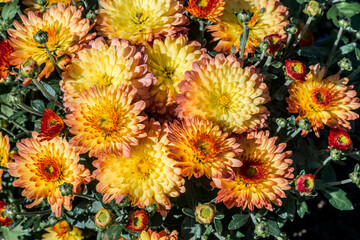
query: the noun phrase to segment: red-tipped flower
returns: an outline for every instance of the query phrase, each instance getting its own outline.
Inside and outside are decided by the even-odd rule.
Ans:
[[[45,109],[43,115],[41,122],[40,133],[39,137],[42,138],[41,141],[50,140],[59,135],[63,129],[64,127],[64,123],[61,117],[60,117],[50,109]]]
[[[263,41],[267,41],[269,43],[269,47],[267,51],[268,54],[273,54],[281,49],[282,45],[282,40],[280,35],[278,34],[273,34],[266,36],[263,40]]]
[[[188,7],[186,7],[186,10],[192,14],[194,16],[198,18],[207,19],[213,22],[216,22],[220,20],[217,18],[223,14],[222,12],[224,9],[225,2],[222,0],[189,0],[188,3]]]
[[[11,46],[7,40],[4,40],[0,42],[0,83],[3,82],[5,82],[5,80],[8,74],[8,69],[10,65],[9,58],[10,60],[10,55],[14,50]]]
[[[314,180],[315,176],[311,174],[305,174],[307,175],[298,176],[295,181],[295,187],[298,192],[303,195],[307,195],[311,194],[314,189],[315,185],[315,184]]]
[[[144,230],[148,227],[148,218],[145,210],[139,210],[130,214],[126,227],[128,229],[135,232],[140,232]]]
[[[338,128],[334,128],[330,130],[330,133],[328,137],[329,147],[335,149],[342,151],[345,151],[350,149],[352,145],[352,142],[349,135],[346,130],[340,129]]]
[[[292,79],[296,81],[303,82],[305,81],[306,71],[305,66],[302,62],[295,60],[285,60],[285,62],[286,74]]]
[[[4,213],[4,207],[8,205],[8,204],[1,201],[0,202],[0,225],[2,226],[9,227],[12,223],[13,222],[12,219],[8,218],[9,217],[4,216],[3,211]]]

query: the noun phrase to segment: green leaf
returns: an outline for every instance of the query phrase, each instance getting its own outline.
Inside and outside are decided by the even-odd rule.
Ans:
[[[360,151],[354,151],[348,154],[345,155],[348,156],[349,156],[355,159],[356,160],[360,161]]]
[[[220,219],[215,219],[214,222],[216,232],[221,235],[222,231],[223,231],[223,227],[222,223]]]
[[[353,51],[356,47],[356,44],[357,43],[353,42],[352,43],[344,45],[340,47],[341,53],[344,55],[349,53]]]
[[[232,216],[232,219],[229,224],[228,227],[229,230],[235,230],[241,227],[246,224],[249,218],[249,215],[247,214],[236,214]]]
[[[215,216],[213,217],[216,219],[222,219],[226,216],[221,212],[216,212]]]
[[[200,201],[201,197],[200,195],[201,191],[197,187],[193,181],[186,181],[185,186],[187,192],[186,197],[187,202],[189,207],[195,208],[198,202]]]
[[[19,111],[21,112],[17,112],[12,115],[7,119],[10,121],[16,121],[19,117],[23,116],[26,112],[27,111]]]
[[[17,12],[20,8],[20,6],[18,6],[18,0],[17,0],[9,4],[5,5],[2,10],[1,13],[2,18],[5,20],[13,20],[13,19],[17,13]]]
[[[306,47],[300,48],[297,52],[298,55],[301,56],[312,58],[318,58],[324,55],[324,53],[320,48],[313,46],[309,47]]]
[[[328,188],[327,190],[323,190],[323,193],[324,195],[334,207],[340,210],[352,210],[354,209],[352,204],[350,200],[346,197],[346,192],[339,188]]]
[[[342,3],[338,3],[335,5],[339,12],[345,16],[347,17],[351,17],[359,13],[360,13],[360,3],[352,2],[353,3],[344,2],[340,2]]]
[[[44,101],[37,99],[36,100],[32,100],[30,103],[31,107],[32,107],[36,110],[40,112],[43,112],[45,109],[45,105]]]
[[[195,214],[194,210],[193,210],[189,208],[182,208],[182,212],[186,215],[190,217],[195,218]]]
[[[336,181],[336,173],[332,166],[329,164],[325,165],[321,171],[321,179],[326,182],[329,182]]]
[[[1,231],[3,235],[3,237],[7,240],[18,240],[19,238],[20,237],[25,235],[26,233],[27,235],[28,230],[24,230],[20,224],[18,226],[13,229],[11,229],[11,230],[6,227],[1,227]]]
[[[44,82],[41,82],[43,86],[48,92],[49,94],[56,98],[57,98],[57,94],[53,87],[52,87],[48,84]]]
[[[305,214],[308,210],[308,207],[305,201],[298,201],[297,204],[298,207],[297,212],[300,218],[303,218]]]
[[[197,239],[201,237],[201,235],[202,229],[200,224],[198,222],[197,224],[194,218],[192,218],[186,217],[182,223],[181,228],[181,234],[185,239],[189,239],[193,238]]]
[[[278,61],[279,62],[272,62],[271,65],[272,66],[275,68],[280,68],[282,66],[282,62]]]
[[[272,235],[277,237],[281,235],[280,234],[281,232],[279,227],[276,221],[270,220],[268,220],[267,223],[269,227],[270,232]]]
[[[360,61],[360,49],[359,48],[355,48],[355,54],[358,61]]]

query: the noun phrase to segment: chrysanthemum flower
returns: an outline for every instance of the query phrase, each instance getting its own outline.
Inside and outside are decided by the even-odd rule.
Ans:
[[[207,19],[215,23],[215,22],[219,21],[219,18],[217,18],[223,14],[222,12],[224,9],[225,2],[222,0],[189,0],[188,3],[188,7],[186,7],[186,10],[192,14],[194,16],[198,18]]]
[[[346,86],[348,79],[344,78],[340,79],[340,74],[329,76],[325,78],[326,72],[325,68],[320,69],[320,63],[314,66],[310,66],[310,71],[306,76],[304,83],[296,82],[291,83],[288,88],[290,95],[286,100],[289,106],[287,110],[291,113],[300,113],[296,120],[298,123],[299,119],[307,117],[311,123],[311,125],[317,137],[321,136],[319,130],[324,128],[323,124],[325,124],[332,128],[340,128],[351,129],[350,124],[347,120],[354,120],[360,116],[354,112],[350,111],[360,107],[359,98],[356,98],[356,91],[352,90],[353,86]]]
[[[80,185],[89,183],[91,179],[89,170],[85,169],[83,165],[78,164],[79,159],[79,155],[75,153],[74,148],[68,144],[66,140],[60,137],[56,137],[49,141],[45,141],[41,142],[37,132],[32,132],[32,138],[22,139],[22,141],[17,143],[19,151],[17,156],[13,156],[15,162],[9,164],[9,172],[11,176],[19,178],[12,183],[14,187],[26,188],[22,191],[22,196],[26,196],[29,201],[35,200],[34,202],[26,206],[28,209],[41,203],[43,199],[47,198],[48,202],[51,206],[51,210],[59,217],[63,207],[70,211],[72,209],[71,196],[61,196],[58,186],[66,182],[73,184],[73,192],[80,193]]]
[[[110,210],[104,208],[100,208],[100,210],[96,213],[95,217],[95,221],[94,219],[96,225],[101,228],[105,228],[110,225],[113,221],[115,217]]]
[[[37,3],[37,0],[23,0],[22,3],[23,4],[28,7],[24,12],[27,14],[29,11],[38,12],[38,11],[45,12],[54,4],[60,3],[64,3],[67,6],[71,4],[72,2],[72,0],[47,0],[43,10],[42,6]],[[75,0],[77,1],[79,0]]]
[[[161,127],[160,123],[151,119],[149,123],[147,120],[145,130],[148,134],[148,136],[139,140],[139,144],[131,149],[131,157],[108,155],[102,156],[92,164],[97,168],[93,174],[99,182],[95,189],[100,193],[104,194],[103,203],[109,203],[114,199],[117,203],[121,202],[127,195],[133,206],[143,208],[152,204],[159,204],[158,210],[162,211],[164,209],[169,210],[171,207],[169,197],[177,197],[181,193],[185,191],[183,178],[176,173],[178,172],[174,166],[175,162],[167,156],[167,150],[166,146],[169,142],[167,138],[167,131],[165,131],[166,126]]]
[[[176,230],[172,231],[168,236],[168,232],[167,230],[163,230],[159,232],[154,231],[150,229],[146,230],[148,231],[142,231],[141,235],[136,239],[139,240],[178,240],[178,234]]]
[[[61,117],[60,117],[50,109],[45,109],[41,120],[40,134],[39,136],[42,140],[40,141],[50,140],[55,137],[59,135],[62,131],[64,127],[64,123]]]
[[[273,34],[279,34],[283,40],[286,36],[284,28],[288,23],[286,19],[288,12],[286,7],[280,4],[280,0],[234,0],[226,2],[225,9],[222,16],[219,17],[220,21],[213,25],[206,26],[214,38],[214,41],[220,40],[215,48],[215,51],[222,52],[229,54],[233,45],[235,48],[236,52],[240,50],[240,37],[243,31],[243,23],[240,22],[234,14],[234,12],[238,12],[241,10],[247,10],[253,12],[254,14],[250,21],[246,24],[249,28],[249,35],[245,50],[246,53],[251,53],[255,52],[255,47],[258,47],[265,36]]]
[[[134,146],[138,144],[138,138],[145,137],[146,133],[143,131],[144,125],[140,123],[147,117],[139,115],[145,107],[145,101],[132,102],[137,92],[135,87],[122,84],[116,90],[113,86],[110,88],[94,86],[89,89],[89,91],[85,90],[79,95],[78,102],[71,105],[72,113],[67,115],[64,121],[70,128],[69,131],[76,136],[69,141],[73,146],[77,147],[77,151],[81,153],[85,153],[89,151],[89,156],[97,156],[101,154],[109,154],[113,153],[119,155],[124,155],[130,157],[130,146]]]
[[[100,12],[97,18],[97,26],[96,28],[100,35],[110,38],[117,37],[128,40],[134,44],[142,44],[147,41],[150,42],[157,38],[164,36],[174,36],[179,33],[187,33],[188,30],[183,26],[188,25],[188,19],[183,14],[185,10],[182,4],[177,0],[165,0],[161,1],[155,0],[100,0],[100,4],[103,8]]]
[[[267,49],[267,53],[271,55],[275,53],[281,49],[282,45],[282,40],[280,35],[278,34],[273,34],[266,36],[264,39],[265,42],[266,40],[269,44],[269,48]]]
[[[350,149],[352,145],[352,142],[350,137],[346,130],[340,129],[338,128],[334,128],[330,130],[330,133],[328,137],[329,146],[331,149],[331,147],[338,150],[345,151]]]
[[[201,204],[197,206],[196,205],[195,214],[196,221],[200,223],[207,224],[211,223],[214,217],[216,212],[216,208],[213,204],[209,203],[204,203],[206,204]]]
[[[298,176],[295,180],[295,187],[298,192],[302,195],[310,195],[314,189],[315,187],[315,182],[314,180],[315,176],[311,174],[304,174],[306,175]]]
[[[9,43],[9,41],[8,40],[4,40],[0,42],[0,83],[3,82],[5,82],[5,80],[8,74],[8,69],[10,66],[10,55],[13,51],[13,49]]]
[[[281,199],[286,197],[284,190],[290,189],[289,182],[293,177],[292,173],[294,169],[290,166],[293,160],[289,159],[291,151],[282,152],[286,146],[285,142],[275,146],[277,137],[269,138],[269,131],[261,131],[259,132],[252,132],[237,138],[237,142],[240,143],[244,150],[237,158],[241,160],[244,164],[239,168],[233,168],[236,174],[235,179],[231,180],[225,179],[214,179],[215,184],[220,190],[216,199],[217,202],[223,202],[227,208],[232,208],[233,206],[245,208],[247,207],[251,210],[254,210],[254,207],[259,208],[265,207],[267,209],[272,210],[272,203],[280,207],[282,203]]]
[[[302,62],[295,60],[285,60],[285,67],[287,76],[296,81],[303,82],[305,81],[306,71],[305,66]]]
[[[40,30],[46,31],[48,34],[48,42],[46,43],[51,53],[57,60],[59,66],[62,67],[66,58],[60,59],[61,56],[70,55],[78,51],[92,39],[95,37],[96,33],[88,33],[92,26],[90,26],[88,19],[81,19],[82,11],[73,6],[66,7],[64,3],[58,3],[57,6],[53,6],[45,13],[41,16],[36,15],[34,12],[29,12],[27,17],[24,15],[20,16],[24,25],[15,20],[14,25],[15,29],[9,29],[8,32],[11,37],[10,39],[10,43],[14,49],[14,53],[11,54],[10,60],[10,64],[19,66],[23,62],[30,57],[31,57],[40,65],[44,63],[47,64],[39,75],[39,79],[44,76],[47,78],[54,69],[54,66],[48,56],[44,47],[36,42],[32,37]]]
[[[95,84],[99,87],[104,86],[108,87],[112,85],[116,88],[121,84],[134,85],[137,89],[138,98],[147,99],[150,97],[149,88],[154,82],[152,74],[147,72],[147,65],[145,64],[147,57],[144,53],[144,47],[138,47],[131,45],[128,41],[116,38],[112,39],[109,47],[103,38],[99,38],[89,43],[90,47],[79,51],[77,55],[68,66],[66,72],[63,73],[63,79],[60,84],[64,93],[64,106],[69,107],[71,102],[76,101],[82,91],[87,90]]]
[[[9,137],[6,135],[3,137],[2,133],[0,131],[0,166],[3,167],[8,167],[9,162],[11,161],[10,146],[9,141]],[[0,191],[2,188],[2,179],[1,179],[3,172],[4,171],[0,169]]]
[[[0,225],[5,227],[9,227],[12,223],[13,221],[12,219],[5,216],[3,214],[5,206],[9,205],[8,204],[4,202],[0,201]]]
[[[260,71],[253,66],[243,68],[243,63],[241,59],[237,59],[233,54],[225,58],[223,54],[219,54],[214,58],[203,58],[200,62],[196,62],[192,65],[194,70],[186,72],[185,77],[186,79],[179,84],[180,94],[176,96],[176,100],[179,104],[176,110],[180,118],[200,116],[213,122],[224,130],[239,133],[250,131],[266,126],[266,119],[269,114],[264,104],[270,100],[267,86],[263,82],[264,76],[258,73]]]
[[[70,226],[67,222],[66,220],[62,220],[55,225],[51,227],[44,229],[49,233],[43,234],[42,239],[45,240],[81,240],[85,237],[82,236],[82,231],[78,228],[75,226]]]
[[[154,98],[154,102],[151,106],[151,110],[163,114],[172,112],[176,106],[175,96],[179,93],[178,83],[185,79],[185,72],[192,69],[192,63],[201,59],[204,55],[202,50],[200,50],[201,46],[198,42],[194,41],[189,44],[186,36],[180,36],[182,37],[175,38],[167,37],[164,41],[156,39],[151,46],[147,44],[146,51],[149,57],[147,64],[150,72],[152,72],[157,79],[157,82],[151,90],[151,94]]]
[[[140,232],[147,228],[148,226],[148,218],[146,212],[143,210],[138,210],[136,211],[131,213],[128,219],[127,225],[125,227],[130,230],[136,232]]]
[[[234,173],[231,167],[240,167],[242,162],[234,158],[241,150],[238,143],[235,143],[235,138],[229,138],[227,133],[222,133],[218,126],[214,125],[211,121],[205,120],[196,117],[186,119],[180,123],[176,121],[172,124],[169,125],[169,133],[168,138],[171,143],[167,146],[170,152],[168,156],[177,162],[175,166],[181,169],[181,176],[190,178],[194,175],[197,179],[205,174],[208,178],[215,177],[233,177]]]

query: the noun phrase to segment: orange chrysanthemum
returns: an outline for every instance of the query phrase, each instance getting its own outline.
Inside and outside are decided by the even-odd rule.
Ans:
[[[282,203],[281,198],[285,198],[286,196],[283,190],[290,190],[289,181],[294,177],[292,173],[294,169],[290,166],[293,162],[289,158],[292,152],[290,151],[283,152],[287,143],[275,144],[277,137],[269,138],[269,131],[261,131],[259,132],[252,132],[237,138],[237,142],[240,143],[244,150],[238,157],[244,164],[239,168],[234,169],[236,174],[235,179],[231,180],[225,179],[214,179],[215,184],[220,190],[216,199],[217,202],[223,202],[227,208],[232,208],[233,206],[245,208],[247,207],[251,210],[254,210],[254,207],[259,208],[265,207],[267,209],[272,210],[272,203],[280,207]]]
[[[14,221],[10,218],[9,218],[3,214],[5,209],[5,206],[9,205],[8,204],[4,202],[0,201],[0,226],[9,227],[13,222]]]
[[[4,40],[0,42],[0,83],[5,82],[6,78],[8,74],[8,69],[10,66],[10,55],[13,51],[13,49],[9,43],[9,41],[8,40]]]
[[[107,88],[104,86],[99,87],[95,85],[88,90],[84,90],[78,97],[78,103],[71,104],[72,113],[67,115],[64,121],[70,128],[69,131],[76,136],[70,140],[70,143],[75,146],[80,153],[85,153],[89,151],[89,157],[98,156],[102,154],[111,154],[124,155],[130,157],[130,146],[136,146],[138,143],[138,138],[146,137],[146,133],[143,131],[144,125],[140,123],[145,120],[145,116],[139,115],[145,107],[145,101],[132,102],[137,92],[135,87],[122,84],[117,89],[113,87]]]
[[[176,104],[175,97],[179,92],[178,84],[185,79],[185,72],[192,69],[192,63],[203,58],[203,49],[200,50],[201,46],[198,42],[194,41],[188,43],[187,37],[181,36],[182,37],[175,38],[167,37],[164,41],[156,39],[152,44],[146,46],[146,52],[149,56],[148,63],[149,71],[153,73],[157,80],[156,84],[152,87],[151,92],[154,102],[150,107],[150,110],[162,114],[173,114]]]
[[[97,18],[97,26],[96,28],[102,36],[110,38],[117,37],[128,40],[134,44],[142,44],[147,41],[150,42],[154,39],[166,36],[174,36],[179,33],[187,33],[188,29],[183,26],[188,25],[188,19],[183,14],[185,10],[182,4],[177,0],[164,0],[160,1],[156,0],[100,0],[100,4],[103,8],[100,12]]]
[[[9,138],[7,135],[3,137],[2,133],[0,131],[0,165],[1,167],[5,167],[7,168],[10,161],[11,161],[10,146],[9,142]],[[2,179],[1,179],[3,172],[4,171],[0,169],[0,191],[2,188]]]
[[[140,232],[147,228],[148,226],[148,218],[146,212],[143,210],[138,210],[136,211],[131,213],[128,219],[128,221],[125,227],[130,230],[136,232]]]
[[[331,147],[338,150],[345,151],[349,150],[352,146],[352,142],[350,136],[346,130],[341,129],[337,128],[333,128],[332,130],[331,128],[328,138],[329,147],[331,148]]]
[[[50,109],[45,109],[41,120],[40,134],[39,136],[42,140],[40,141],[50,140],[55,137],[59,135],[62,131],[64,127],[64,123],[61,117],[60,117]]]
[[[169,142],[167,136],[166,125],[162,126],[152,118],[149,122],[147,120],[145,130],[148,134],[148,136],[139,140],[139,144],[131,149],[131,158],[122,156],[108,155],[100,157],[99,160],[94,161],[93,164],[97,169],[93,174],[99,182],[96,189],[99,193],[104,193],[103,202],[108,203],[114,199],[118,203],[122,201],[127,195],[134,206],[141,208],[154,204],[159,204],[158,210],[164,215],[164,209],[170,210],[171,206],[169,197],[177,197],[181,193],[185,191],[183,178],[177,174],[178,170],[174,167],[175,161],[169,158],[166,146]]]
[[[225,2],[222,0],[189,0],[188,3],[188,7],[185,9],[189,12],[194,16],[198,18],[207,19],[215,23],[215,22],[219,21],[219,18],[217,18],[223,14],[222,12],[224,9]]]
[[[303,82],[305,81],[306,71],[305,66],[302,62],[295,60],[285,60],[285,67],[287,76],[296,81]]]
[[[24,12],[27,14],[29,11],[38,12],[38,11],[45,12],[54,4],[60,3],[64,3],[67,6],[71,4],[72,2],[72,0],[47,0],[46,4],[45,4],[44,8],[36,2],[38,1],[36,0],[23,0],[22,3],[23,4],[28,7]],[[79,0],[75,0],[77,1]]]
[[[190,178],[194,175],[197,179],[205,174],[208,178],[217,177],[221,177],[221,176],[230,178],[234,176],[234,173],[231,167],[240,167],[242,162],[234,158],[241,150],[238,143],[235,143],[235,138],[229,138],[227,133],[222,133],[218,126],[214,125],[212,122],[195,117],[186,119],[180,123],[176,121],[172,124],[169,125],[169,133],[168,138],[170,142],[168,148],[170,153],[168,156],[177,162],[175,166],[181,169],[181,176]]]
[[[246,53],[255,53],[255,47],[258,47],[263,39],[268,35],[275,34],[279,34],[283,40],[286,36],[284,28],[288,23],[286,19],[288,12],[286,7],[280,4],[280,0],[234,0],[226,2],[225,9],[222,16],[219,17],[220,21],[213,25],[206,26],[214,38],[214,41],[220,40],[215,48],[215,51],[222,52],[229,54],[233,45],[236,51],[240,51],[240,37],[243,32],[243,24],[233,13],[242,10],[248,10],[254,13],[253,17],[251,19],[247,24],[249,28],[249,35],[245,50]]]
[[[88,44],[91,48],[81,50],[68,66],[66,72],[63,73],[63,79],[60,84],[64,93],[63,99],[65,107],[70,107],[71,103],[77,100],[80,94],[83,90],[87,90],[95,84],[99,87],[104,86],[108,87],[112,85],[116,88],[121,84],[133,85],[137,88],[138,99],[149,99],[150,96],[149,89],[153,84],[155,80],[151,73],[147,73],[147,67],[146,63],[147,57],[144,51],[144,47],[140,47],[134,46],[124,39],[113,38],[109,47],[103,38],[98,38]]]
[[[264,76],[258,73],[260,71],[253,66],[243,68],[243,62],[240,58],[238,59],[233,55],[226,57],[222,54],[218,54],[215,58],[204,58],[200,61],[193,64],[193,71],[186,72],[185,77],[186,79],[179,84],[180,94],[176,96],[176,100],[179,104],[176,110],[180,118],[199,116],[212,121],[226,131],[232,131],[237,133],[241,133],[261,128],[266,126],[266,120],[269,113],[263,104],[270,100],[267,86],[263,82]]]
[[[81,240],[85,238],[82,235],[82,231],[78,228],[75,226],[70,226],[68,222],[66,220],[62,220],[53,226],[45,229],[48,233],[47,233],[42,236],[42,240]]]
[[[62,67],[67,60],[67,58],[63,58],[64,55],[71,55],[83,48],[89,41],[95,37],[96,33],[88,33],[92,26],[90,26],[88,19],[81,19],[82,11],[73,6],[66,7],[64,3],[58,3],[57,6],[53,6],[45,13],[41,16],[36,15],[34,12],[29,12],[27,17],[24,15],[20,16],[24,25],[15,20],[14,25],[15,29],[9,29],[8,32],[11,37],[10,39],[10,43],[14,48],[14,53],[11,54],[10,61],[11,65],[21,66],[19,65],[31,56],[39,65],[45,63],[45,66],[38,78],[47,77],[53,72],[54,66],[48,56],[44,47],[33,40],[33,36],[40,30],[46,31],[48,34],[48,40],[47,45],[51,54],[55,57],[59,66]]]
[[[84,168],[84,166],[78,163],[79,159],[79,155],[75,153],[74,149],[64,138],[56,137],[49,141],[45,141],[41,142],[37,132],[32,132],[32,138],[23,139],[16,144],[19,150],[18,155],[14,156],[15,162],[9,164],[9,172],[11,176],[19,178],[12,183],[14,187],[26,188],[22,191],[22,196],[26,196],[29,201],[35,200],[34,202],[26,206],[28,209],[41,203],[43,199],[47,198],[48,202],[51,206],[51,210],[59,217],[64,206],[69,211],[72,209],[71,196],[62,196],[59,190],[59,186],[65,182],[73,184],[73,192],[80,193],[80,185],[89,183],[91,179],[89,170]]]
[[[314,130],[316,136],[320,137],[320,133],[319,130],[324,128],[323,124],[325,124],[332,128],[340,128],[351,129],[350,124],[347,120],[354,120],[360,116],[354,112],[350,111],[360,107],[359,98],[356,98],[356,91],[352,90],[353,86],[346,86],[348,79],[344,78],[340,79],[340,74],[329,76],[325,78],[326,72],[325,68],[320,69],[320,63],[314,66],[310,66],[310,71],[306,76],[304,83],[296,82],[291,83],[288,88],[290,95],[286,100],[289,106],[287,110],[291,113],[300,113],[296,120],[298,123],[299,119],[307,117],[311,123],[311,126]]]
[[[178,240],[178,234],[176,230],[172,231],[168,236],[168,232],[167,230],[163,230],[159,232],[154,231],[150,229],[146,230],[148,231],[142,231],[141,235],[136,239],[139,240]]]

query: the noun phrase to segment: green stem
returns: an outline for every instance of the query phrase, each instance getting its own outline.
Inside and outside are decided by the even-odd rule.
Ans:
[[[312,21],[313,21],[314,17],[312,16],[310,16],[307,20],[307,21],[304,27],[294,42],[289,50],[289,51],[296,47],[296,46],[304,35]]]
[[[52,211],[50,209],[48,210],[41,211],[29,212],[23,212],[17,213],[20,215],[26,217],[39,215],[38,216],[44,215],[51,214]]]
[[[356,70],[349,75],[348,78],[350,80],[356,76],[356,75],[360,73],[360,65]]]
[[[258,222],[255,216],[251,211],[250,213],[249,213],[252,220],[255,225],[258,223]]]
[[[201,36],[201,41],[203,42],[202,46],[204,46],[206,43],[206,39],[204,37],[205,28],[205,24],[203,20],[199,20],[199,29]]]
[[[266,67],[270,65],[272,61],[273,57],[274,56],[270,55],[267,57],[267,59],[264,65]]]
[[[48,98],[53,101],[54,101],[55,104],[62,108],[63,108],[63,105],[53,96],[46,90],[40,82],[35,79],[32,80],[32,81],[41,92]]]
[[[8,117],[1,113],[0,112],[0,117],[6,120],[7,121],[8,121],[16,126],[26,133],[30,133],[30,131],[22,126],[16,122],[11,120],[8,120]]]
[[[350,179],[345,179],[345,180],[333,182],[326,183],[326,186],[333,186],[345,184],[350,183],[353,181]]]
[[[255,67],[259,65],[263,60],[265,56],[266,52],[266,50],[264,50],[264,52],[263,50],[259,60],[254,64]]]
[[[281,126],[278,126],[276,130],[275,135],[279,135],[278,134],[282,128]]]
[[[0,170],[8,171],[8,168],[6,167],[0,166]]]
[[[299,128],[287,138],[282,142],[286,143],[292,139],[302,131],[302,130],[303,129]]]
[[[340,75],[341,75],[344,70],[342,69],[340,69],[337,74]]]
[[[73,193],[74,196],[90,200],[95,201],[99,201],[95,198],[87,195],[81,194]]]
[[[286,44],[286,49],[289,48],[291,40],[292,40],[293,34],[288,34],[288,36]]]
[[[335,41],[329,56],[328,60],[326,64],[326,68],[328,68],[330,66],[334,56],[336,50],[338,45],[344,29],[341,27],[340,27],[338,32],[337,37]]]
[[[40,116],[42,116],[42,113],[39,112],[35,110],[29,106],[21,102],[21,103],[18,104],[18,106],[26,111],[27,111],[33,114]]]
[[[11,135],[12,139],[13,138],[17,137],[8,129],[4,127],[3,127],[0,129],[4,131],[8,134]]]
[[[243,41],[242,42],[240,41],[241,42],[240,49],[240,56],[242,59],[244,54],[247,41],[247,26],[245,22],[243,24],[243,30],[242,37]]]
[[[43,46],[45,49],[52,63],[53,63],[54,67],[58,73],[59,75],[60,76],[61,76],[61,72],[54,58],[50,52],[45,42],[43,45]]]
[[[315,176],[318,172],[332,160],[331,156],[329,156],[329,157],[325,159],[322,165],[323,166],[321,166],[315,171],[313,175]]]

